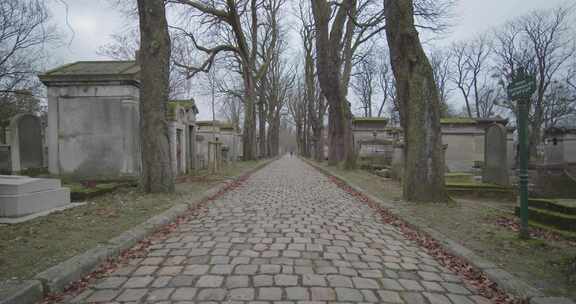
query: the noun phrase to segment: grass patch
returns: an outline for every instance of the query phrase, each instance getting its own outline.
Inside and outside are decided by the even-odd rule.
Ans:
[[[447,187],[462,188],[466,188],[485,189],[497,189],[508,190],[511,188],[494,184],[477,182],[447,182],[446,185]]]
[[[139,192],[137,188],[121,188],[88,201],[86,205],[80,207],[69,209],[23,223],[14,225],[0,225],[0,281],[12,278],[25,279],[32,277],[37,273],[110,239],[177,204],[195,201],[202,197],[205,191],[232,177],[237,176],[263,162],[261,161],[237,162],[223,170],[221,174],[211,176],[205,181],[190,182],[178,184],[176,193],[170,194],[146,194]]]
[[[469,173],[445,173],[445,179],[447,184],[452,183],[464,183],[475,184],[474,175]]]
[[[555,296],[565,296],[576,300],[576,286],[568,282],[566,271],[566,261],[576,257],[576,249],[565,242],[546,241],[537,239],[528,241],[519,240],[516,233],[505,227],[498,226],[495,221],[503,215],[514,216],[514,210],[516,203],[512,201],[498,201],[493,199],[467,198],[454,198],[455,203],[437,204],[413,203],[402,201],[401,196],[402,191],[400,183],[388,179],[384,179],[365,171],[359,170],[347,171],[321,163],[322,167],[360,186],[369,193],[394,205],[394,211],[401,216],[412,217],[472,250],[477,254],[484,257],[549,294]],[[474,184],[475,188],[490,187],[507,189],[498,185]],[[469,187],[470,184],[465,183],[460,185]]]

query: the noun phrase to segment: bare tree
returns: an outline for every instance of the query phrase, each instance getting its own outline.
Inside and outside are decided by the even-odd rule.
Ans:
[[[119,34],[115,34],[111,36],[111,42],[98,47],[97,54],[116,60],[134,60],[137,52],[140,47],[140,36],[139,29],[137,27]],[[170,62],[170,88],[169,99],[176,99],[180,97],[187,96],[190,92],[191,88],[191,84],[190,80],[182,76],[175,65],[173,59]],[[178,53],[182,47],[182,42],[171,40],[171,56],[173,57],[175,53]]]
[[[408,201],[441,202],[449,200],[444,183],[444,175],[445,171],[442,140],[440,129],[440,114],[441,102],[432,67],[422,47],[415,23],[414,16],[414,4],[412,0],[385,0],[386,12],[386,32],[390,53],[391,63],[395,76],[398,95],[398,102],[405,141],[404,154],[404,164],[403,195]]]
[[[311,131],[309,143],[313,146],[308,148],[315,160],[320,161],[324,159],[324,126],[325,116],[327,108],[327,104],[319,86],[315,62],[315,35],[312,14],[306,0],[299,1],[300,37],[302,41],[303,59],[304,72],[305,96],[307,106],[309,126]]]
[[[275,56],[270,67],[270,71],[266,77],[269,89],[266,94],[268,103],[267,104],[267,116],[266,118],[268,123],[267,156],[270,157],[278,156],[280,145],[280,141],[281,113],[285,106],[289,91],[294,84],[295,76],[293,72],[289,68],[288,64],[284,61],[283,61],[281,56]]]
[[[174,183],[174,174],[172,168],[168,126],[166,120],[166,103],[169,93],[169,72],[171,45],[165,11],[164,0],[138,0],[138,9],[140,22],[141,44],[140,61],[147,63],[141,66],[141,130],[142,152],[142,168],[141,185],[144,191],[153,193],[160,192],[173,192],[175,188]]]
[[[307,112],[307,104],[305,96],[305,85],[302,79],[298,78],[294,87],[290,90],[288,95],[287,102],[288,113],[291,117],[294,123],[296,131],[296,136],[298,151],[300,155],[304,154],[308,139],[307,136],[307,121],[308,117]]]
[[[573,115],[576,115],[576,93],[570,86],[563,82],[559,81],[554,81],[551,85],[545,97],[546,101],[546,106],[544,110],[543,128],[546,129],[552,127],[558,127],[567,122],[566,119],[570,118],[574,119]]]
[[[353,81],[351,83],[351,87],[359,99],[364,113],[364,117],[373,117],[373,98],[376,93],[377,88],[376,86],[377,74],[375,62],[372,56],[363,56],[360,62],[356,66],[356,72],[353,77]]]
[[[387,17],[387,13],[382,1],[372,0],[345,0],[337,1],[315,0],[311,2],[314,19],[317,57],[317,70],[320,86],[329,106],[329,163],[334,164],[340,161],[345,161],[345,168],[355,167],[355,158],[351,133],[351,116],[350,106],[346,98],[352,69],[360,47],[384,31],[385,27],[384,22]],[[446,27],[444,23],[438,21],[446,17],[445,13],[451,5],[452,1],[438,1],[418,0],[414,4],[416,12],[413,16],[422,21],[419,27],[438,30]]]
[[[13,116],[20,113],[37,113],[42,110],[40,98],[42,87],[36,76],[45,57],[44,51],[47,46],[58,41],[59,36],[55,30],[50,24],[50,16],[44,2],[37,0],[22,0],[20,1],[0,1],[0,141],[4,142],[4,131]]]
[[[470,118],[477,117],[477,118],[484,117],[480,109],[482,107],[481,91],[487,80],[487,73],[489,73],[490,63],[489,59],[492,53],[492,42],[489,36],[484,34],[471,41],[455,43],[452,47],[451,55],[453,58],[453,68],[454,72],[451,78],[463,97],[466,105],[467,113]]]
[[[320,86],[329,106],[328,110],[329,116],[328,126],[330,147],[328,156],[329,164],[335,164],[341,161],[345,161],[345,168],[355,167],[355,156],[352,139],[351,128],[351,121],[352,115],[347,97],[348,89],[352,70],[359,48],[364,44],[384,30],[384,22],[385,16],[381,1],[368,0],[362,1],[350,0],[334,1],[311,1],[315,30],[315,39],[317,72]]]
[[[215,59],[220,53],[229,53],[236,63],[243,80],[244,90],[244,102],[243,153],[245,159],[250,160],[255,159],[256,137],[256,118],[257,84],[265,74],[272,58],[267,56],[263,61],[259,53],[260,38],[266,40],[269,49],[274,49],[277,39],[277,32],[274,28],[278,18],[278,13],[284,2],[283,0],[256,0],[242,1],[220,0],[216,1],[186,0],[170,0],[169,2],[179,4],[190,9],[186,18],[190,19],[199,18],[194,24],[197,30],[181,27],[173,27],[182,35],[190,39],[196,49],[208,57],[197,65],[181,60],[175,63],[185,71],[189,78],[200,72],[206,72],[211,69]],[[201,35],[197,35],[199,28],[211,33],[203,41],[199,39]],[[208,43],[213,46],[207,47]]]
[[[125,31],[120,34],[114,34],[110,36],[111,41],[99,47],[96,52],[99,55],[107,57],[112,59],[119,60],[134,60],[135,55],[140,47],[140,43],[139,39],[140,37],[139,28],[135,27],[127,31]]]
[[[440,99],[442,106],[441,113],[442,117],[450,116],[450,110],[448,102],[452,90],[449,84],[450,80],[453,75],[453,71],[450,60],[451,56],[449,51],[438,50],[434,50],[430,56],[430,62],[432,66],[434,74],[434,78],[439,91]]]
[[[328,159],[330,164],[334,165],[341,161],[345,161],[345,168],[353,168],[355,164],[355,158],[352,140],[351,125],[352,114],[346,96],[348,79],[352,67],[350,63],[352,51],[351,42],[355,25],[353,19],[357,13],[355,0],[344,0],[336,6],[334,2],[323,0],[315,0],[311,2],[314,20],[317,56],[316,60],[318,77],[320,86],[329,106],[329,152]]]
[[[396,88],[394,76],[392,69],[390,65],[390,59],[388,54],[386,50],[385,56],[380,56],[380,59],[377,65],[377,81],[379,88],[380,92],[381,100],[380,104],[378,108],[378,112],[377,116],[382,117],[387,104],[391,110],[397,109],[396,105],[395,107],[397,101],[396,96]],[[394,115],[390,115],[391,120]]]
[[[529,124],[530,128],[530,151],[532,156],[536,157],[536,146],[541,142],[542,128],[546,123],[547,117],[554,113],[554,120],[558,120],[572,111],[558,111],[560,109],[568,110],[570,107],[558,107],[558,99],[546,97],[557,96],[553,93],[555,81],[561,81],[568,85],[564,80],[565,71],[569,68],[570,59],[576,54],[574,31],[570,26],[570,19],[572,12],[572,8],[561,7],[551,10],[540,10],[534,11],[511,22],[503,29],[496,32],[497,42],[496,52],[497,58],[496,66],[501,76],[500,85],[504,88],[508,85],[516,71],[523,69],[536,76],[537,82],[537,89],[530,104]],[[515,103],[509,101],[504,104],[514,115],[517,111]],[[551,107],[556,110],[549,109]]]
[[[23,0],[19,1],[0,1],[0,93],[9,93],[20,89],[27,88],[30,80],[35,75],[37,66],[40,59],[44,57],[42,53],[44,47],[48,44],[57,40],[58,36],[54,28],[49,25],[50,18],[47,7],[43,1],[35,0]]]

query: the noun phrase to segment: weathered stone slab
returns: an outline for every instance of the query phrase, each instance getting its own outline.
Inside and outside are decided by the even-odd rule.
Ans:
[[[70,190],[67,188],[62,188],[59,180],[55,179],[46,179],[32,178],[21,176],[0,176],[0,217],[8,217],[13,218],[20,217],[68,205],[70,202]]]
[[[60,188],[61,184],[60,180],[56,179],[37,178],[33,178],[25,176],[5,175],[0,175],[0,195],[15,195],[36,192],[50,190]]]
[[[483,182],[504,186],[509,186],[509,182],[507,156],[507,130],[502,124],[493,124],[486,129],[485,142],[485,159],[483,171]]]

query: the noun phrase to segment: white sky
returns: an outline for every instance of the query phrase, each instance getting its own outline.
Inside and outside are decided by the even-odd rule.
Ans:
[[[73,38],[70,42],[71,32],[66,23],[66,12],[65,7],[60,0],[48,0],[56,24],[60,31],[68,36],[70,44],[52,51],[49,68],[74,61],[85,60],[102,60],[107,58],[99,57],[96,53],[98,47],[109,42],[112,34],[124,31],[129,20],[118,11],[111,6],[109,0],[64,0],[68,5],[68,15],[69,23],[74,32]],[[574,1],[564,0],[459,0],[455,13],[457,23],[448,36],[440,43],[447,44],[452,41],[470,38],[477,34],[500,25],[513,18],[524,14],[535,9],[555,7],[562,4],[568,4]],[[199,105],[202,119],[208,118],[210,111],[207,102],[201,101]]]

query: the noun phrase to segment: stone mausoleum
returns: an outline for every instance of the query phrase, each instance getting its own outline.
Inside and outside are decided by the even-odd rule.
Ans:
[[[138,79],[140,68],[136,61],[81,61],[62,66],[38,76],[48,88],[48,124],[47,129],[48,165],[50,173],[80,179],[116,179],[138,177],[141,171],[140,120],[140,83]],[[195,117],[198,111],[192,100],[169,103],[168,117],[173,155],[173,165],[175,172],[182,174],[194,169]]]
[[[229,162],[239,160],[242,158],[242,140],[241,135],[238,131],[232,124],[216,120],[214,121],[211,120],[207,121],[198,121],[197,124],[198,127],[196,141],[197,139],[197,163],[199,164],[199,168],[207,168],[210,157],[209,152],[210,143],[219,143],[220,149],[222,149],[222,161]]]
[[[195,141],[197,129],[195,123],[198,110],[194,100],[173,100],[168,103],[168,110],[167,117],[170,135],[170,141],[172,144],[172,165],[177,175],[183,175],[198,167],[195,161],[195,156],[197,152],[197,146]]]
[[[544,133],[544,160],[545,164],[568,164],[576,167],[576,129],[566,128],[559,128],[555,127],[546,129]]]
[[[447,118],[441,120],[442,142],[446,146],[445,157],[446,166],[449,172],[462,172],[477,173],[481,171],[487,159],[492,160],[493,151],[504,153],[505,166],[509,168],[513,167],[515,163],[514,128],[507,128],[508,120],[497,117],[489,119]],[[386,163],[402,162],[394,159],[402,156],[401,149],[403,138],[403,133],[401,128],[388,127],[386,119],[382,118],[353,118],[353,127],[354,146],[360,158],[379,156]],[[504,143],[493,144],[492,140],[488,146],[486,140],[487,130],[494,125],[501,126],[505,133]]]
[[[487,156],[486,145],[486,130],[492,125],[496,124],[504,127],[506,132],[505,137],[505,151],[508,167],[511,168],[515,165],[515,152],[514,133],[515,129],[511,128],[505,128],[508,124],[508,120],[497,117],[488,119],[452,118],[446,118],[441,120],[442,141],[447,147],[445,153],[446,165],[450,172],[471,172],[478,171],[483,167]]]

